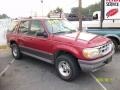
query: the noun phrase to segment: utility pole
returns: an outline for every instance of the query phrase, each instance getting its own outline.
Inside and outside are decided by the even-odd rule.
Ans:
[[[101,9],[100,22],[100,23],[101,30],[103,25],[101,24],[103,24],[104,16],[104,0],[101,0]]]
[[[41,0],[42,10],[42,18],[43,16],[43,0]]]
[[[79,0],[79,31],[82,31],[82,0]]]

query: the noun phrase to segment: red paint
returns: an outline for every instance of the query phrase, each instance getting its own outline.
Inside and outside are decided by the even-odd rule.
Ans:
[[[118,9],[112,9],[108,11],[106,15],[107,17],[107,18],[111,16],[113,16],[118,13]]]
[[[120,2],[120,0],[106,0],[106,2]]]
[[[70,33],[72,34],[68,36],[63,34],[64,35],[53,35],[48,32],[48,27],[47,29],[45,22],[44,24],[44,20],[40,21],[42,22],[44,28],[48,34],[48,38],[39,37],[35,36],[30,36],[25,34],[21,34],[20,35],[19,30],[15,33],[8,32],[7,35],[7,39],[9,43],[11,40],[16,42],[19,46],[20,45],[31,48],[35,49],[39,51],[40,50],[44,52],[50,53],[54,55],[56,52],[60,51],[64,51],[68,52],[72,54],[77,58],[83,60],[91,60],[86,58],[85,58],[82,52],[84,50],[82,49],[89,48],[99,46],[104,44],[109,41],[109,39],[101,36],[97,36],[92,39],[89,41],[87,41],[77,38],[78,34],[78,32],[74,33]]]

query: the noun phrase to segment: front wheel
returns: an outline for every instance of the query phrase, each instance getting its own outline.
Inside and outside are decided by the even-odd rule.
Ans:
[[[17,44],[12,44],[11,47],[12,54],[15,59],[19,59],[23,56],[22,55],[19,48]]]
[[[80,70],[78,65],[75,59],[70,55],[62,55],[58,57],[55,64],[57,72],[60,78],[66,81],[71,81],[77,78],[79,74],[79,72]]]

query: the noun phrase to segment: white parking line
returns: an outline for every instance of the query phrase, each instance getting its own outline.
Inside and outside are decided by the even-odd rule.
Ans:
[[[94,74],[90,73],[91,77],[104,89],[102,90],[107,90],[107,88],[98,80]]]
[[[0,77],[7,71],[12,63],[14,63],[15,59],[13,59],[4,69],[1,73],[0,71]]]

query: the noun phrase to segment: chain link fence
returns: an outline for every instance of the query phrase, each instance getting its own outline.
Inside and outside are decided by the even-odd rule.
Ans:
[[[11,19],[0,19],[0,47],[5,47],[3,46],[7,45],[6,35],[7,31],[8,28],[11,22]]]

